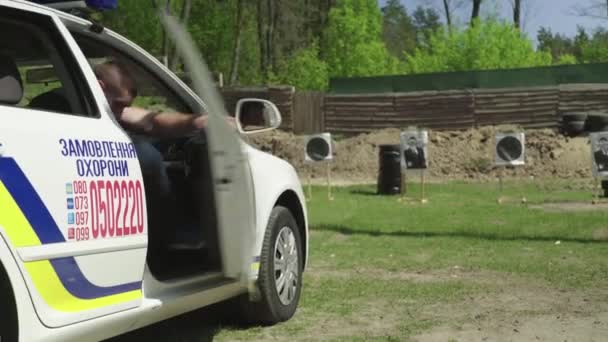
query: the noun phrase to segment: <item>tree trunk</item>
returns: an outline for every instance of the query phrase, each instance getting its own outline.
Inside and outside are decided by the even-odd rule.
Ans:
[[[240,56],[241,42],[241,35],[243,24],[243,4],[244,0],[238,0],[237,3],[236,24],[235,31],[235,36],[233,54],[232,62],[229,81],[230,85],[234,85],[238,78],[238,72]]]
[[[272,64],[273,46],[274,27],[275,9],[275,0],[267,0],[267,7],[268,11],[267,16],[266,44],[266,69],[269,70]]]
[[[273,4],[272,16],[269,16],[271,22],[269,32],[270,39],[269,50],[269,64],[273,70],[276,69],[277,49],[275,46],[275,41],[276,41],[275,37],[277,30],[277,23],[279,19],[280,7],[279,0],[271,0]]]
[[[184,0],[181,11],[180,19],[183,25],[187,27],[191,11],[192,4],[192,0]],[[171,71],[176,71],[179,64],[180,57],[178,53],[176,48],[174,48],[169,61],[169,67]]]
[[[451,10],[449,4],[449,0],[443,0],[444,7],[447,25],[448,26],[448,30],[451,31],[452,26],[451,17]]]
[[[304,3],[304,15],[305,19],[304,26],[304,30],[306,38],[306,42],[307,44],[310,40],[311,36],[311,23],[312,19],[310,13],[311,13],[310,8],[310,0],[305,0]]]
[[[473,0],[473,6],[471,19],[471,23],[473,23],[479,16],[480,11],[480,7],[482,0]]]
[[[169,57],[170,41],[167,32],[163,28],[163,35],[162,33],[163,40],[162,51],[161,56],[162,54],[162,62],[167,68],[169,65]],[[171,16],[171,10],[170,6],[171,0],[166,0],[165,5],[165,10],[169,16],[170,14]]]
[[[260,71],[262,75],[263,79],[266,79],[267,74],[267,70],[266,68],[267,64],[266,59],[266,38],[264,20],[263,4],[264,0],[258,0],[256,6],[257,4],[257,18],[258,36],[258,40],[260,51]]]
[[[513,18],[514,24],[517,29],[520,29],[521,25],[521,0],[514,0],[513,13]]]

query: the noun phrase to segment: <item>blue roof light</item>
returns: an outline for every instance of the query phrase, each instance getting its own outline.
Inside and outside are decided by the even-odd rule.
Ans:
[[[118,4],[118,0],[86,0],[86,3],[88,7],[104,10],[112,9],[116,9]]]
[[[39,4],[57,8],[69,8],[72,4],[80,2],[82,4],[86,4],[87,7],[98,10],[107,10],[116,9],[118,5],[118,0],[90,0],[78,1],[70,0],[72,1],[64,0],[29,0]]]

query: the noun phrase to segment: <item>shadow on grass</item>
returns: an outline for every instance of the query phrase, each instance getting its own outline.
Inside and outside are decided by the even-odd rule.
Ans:
[[[356,195],[373,196],[375,197],[384,196],[379,194],[375,191],[367,189],[354,189],[349,191],[350,194]]]
[[[163,321],[104,341],[107,342],[130,342],[134,341],[177,342],[204,342],[213,341],[215,337],[222,329],[227,328],[238,330],[252,328],[255,326],[240,323],[228,309],[225,301],[205,308],[194,311]]]
[[[397,198],[401,195],[399,193],[393,194],[379,194],[376,190],[358,189],[354,189],[349,191],[350,194],[355,195],[369,196],[376,197]]]
[[[388,236],[401,237],[446,237],[463,238],[480,239],[494,241],[548,241],[553,242],[557,241],[583,243],[608,243],[608,241],[597,239],[572,238],[556,236],[507,236],[491,233],[467,232],[435,232],[413,231],[400,231],[384,232],[375,230],[355,229],[339,225],[319,225],[321,226],[311,227],[312,230],[321,231],[328,231],[340,233],[346,235]]]

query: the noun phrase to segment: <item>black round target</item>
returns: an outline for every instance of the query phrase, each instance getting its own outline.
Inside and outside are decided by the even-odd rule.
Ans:
[[[322,138],[318,137],[314,137],[308,141],[306,148],[306,152],[311,159],[315,161],[320,161],[326,159],[329,155],[329,146],[327,142]]]
[[[511,136],[507,136],[502,139],[497,143],[496,147],[496,151],[499,158],[504,161],[510,162],[521,158],[523,150],[523,147],[520,141],[515,137]]]

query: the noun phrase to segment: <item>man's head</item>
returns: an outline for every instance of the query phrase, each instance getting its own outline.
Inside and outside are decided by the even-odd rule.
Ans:
[[[407,144],[410,149],[415,149],[417,146],[417,141],[416,137],[412,136],[408,138]]]
[[[600,149],[604,152],[608,152],[608,138],[604,137],[601,137],[598,141],[598,145]]]
[[[137,87],[134,79],[126,67],[122,63],[114,61],[109,61],[96,66],[94,70],[95,74],[111,108],[112,112],[118,117],[120,116],[125,107],[130,107],[137,94]]]

